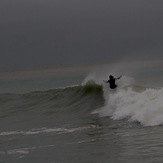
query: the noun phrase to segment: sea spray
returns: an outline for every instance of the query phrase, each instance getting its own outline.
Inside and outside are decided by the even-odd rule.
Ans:
[[[163,124],[163,88],[158,89],[152,88],[147,88],[143,86],[139,86],[135,84],[137,83],[132,77],[124,76],[119,80],[115,81],[118,86],[116,89],[110,89],[108,83],[104,83],[103,80],[107,80],[106,71],[101,73],[90,73],[85,79],[83,83],[84,84],[88,82],[89,81],[93,81],[98,84],[102,84],[103,88],[103,94],[105,101],[105,102],[104,106],[96,110],[92,112],[94,113],[98,113],[101,117],[108,116],[112,118],[114,120],[124,119],[128,119],[130,121],[136,121],[140,123],[144,126],[150,126],[159,125]],[[117,77],[119,76],[114,76]]]
[[[109,116],[115,120],[123,119],[127,119],[131,121],[137,121],[141,123],[142,125],[146,126],[150,126],[159,125],[163,124],[163,88],[161,89],[142,88],[137,86],[130,86],[128,87],[122,88],[111,93],[107,96],[105,96],[106,102],[105,101],[105,106],[101,108],[97,111],[97,110],[93,112],[95,113],[99,113],[100,117]]]

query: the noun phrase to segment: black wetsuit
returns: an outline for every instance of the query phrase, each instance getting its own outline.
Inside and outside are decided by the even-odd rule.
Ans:
[[[113,89],[114,89],[118,86],[115,84],[115,79],[114,78],[109,80],[108,81],[109,85],[110,83],[110,88]]]
[[[106,82],[110,84],[110,88],[112,89],[114,89],[118,86],[115,84],[116,78],[114,78],[111,74],[109,77],[109,80]],[[117,79],[118,79],[118,78],[117,77]]]

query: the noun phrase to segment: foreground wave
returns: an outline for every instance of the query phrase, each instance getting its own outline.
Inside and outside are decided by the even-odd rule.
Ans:
[[[32,126],[32,121],[36,122],[41,124],[45,119],[49,120],[50,119],[55,119],[56,121],[61,118],[58,117],[63,117],[67,118],[66,115],[77,117],[77,114],[81,114],[83,111],[88,112],[89,111],[104,105],[103,91],[102,86],[91,82],[90,82],[83,86],[76,86],[64,88],[54,89],[46,91],[40,91],[23,94],[0,94],[0,120],[7,122],[9,117],[10,118],[10,122],[14,122],[17,121],[21,122],[23,121],[25,122],[30,121]],[[64,123],[60,120],[59,124]]]
[[[130,121],[134,121],[139,122],[144,126],[150,126],[159,125],[163,124],[163,88],[159,89],[145,88],[140,86],[132,85],[121,87],[116,90],[111,90],[104,85],[99,85],[92,81],[88,81],[87,83],[82,86],[76,86],[64,88],[55,89],[46,91],[41,91],[33,92],[25,94],[0,94],[0,110],[1,112],[0,119],[11,118],[21,119],[21,122],[25,115],[29,115],[30,119],[29,120],[39,121],[45,119],[53,118],[57,119],[57,116],[63,117],[67,115],[75,117],[78,117],[77,114],[81,114],[84,112],[85,116],[87,114],[94,113],[99,114],[100,117],[104,117],[108,116],[114,120],[126,119]],[[28,121],[27,117],[25,121]]]
[[[53,101],[53,102],[57,100],[61,101],[62,103],[63,104],[69,100],[71,101],[80,100],[85,97],[88,96],[92,96],[97,95],[102,96],[103,92],[102,85],[95,84],[94,82],[88,82],[86,85],[82,86],[75,86],[63,88],[49,90],[47,91],[37,91],[29,93],[23,94],[0,94],[0,105],[4,105],[7,104],[7,106],[10,106],[10,102],[11,103],[17,104],[21,102],[25,107],[25,105],[31,103],[31,105],[36,104],[48,102]],[[29,108],[29,105],[28,106]]]

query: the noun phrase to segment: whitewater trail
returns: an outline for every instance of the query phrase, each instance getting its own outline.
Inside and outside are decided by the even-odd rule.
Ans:
[[[136,86],[132,79],[133,78],[123,77],[123,80],[119,80],[118,84],[118,88],[116,90],[112,90],[110,89],[108,84],[100,83],[100,79],[95,79],[89,77],[86,79],[91,80],[95,80],[98,84],[102,84],[103,86],[103,95],[105,99],[105,104],[102,108],[96,109],[93,113],[99,114],[100,117],[104,117],[108,116],[112,119],[114,120],[127,119],[130,121],[136,121],[143,125],[144,126],[154,126],[163,124],[163,88],[158,89],[152,88],[146,88],[142,86]]]

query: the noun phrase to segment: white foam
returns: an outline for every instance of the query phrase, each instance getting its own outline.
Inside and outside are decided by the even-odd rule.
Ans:
[[[128,87],[124,89],[115,90],[117,91],[108,94],[108,96],[105,95],[106,102],[105,106],[101,108],[97,111],[97,110],[93,113],[99,113],[100,116],[109,116],[113,119],[115,120],[122,119],[126,118],[132,121],[137,121],[141,123],[142,125],[146,126],[150,126],[159,125],[163,124],[163,88],[161,89],[146,89],[139,91],[137,91],[131,87]]]
[[[29,135],[44,134],[50,133],[55,134],[62,134],[71,133],[79,131],[85,130],[96,127],[93,125],[88,125],[90,126],[85,126],[74,128],[45,128],[47,127],[40,128],[36,128],[35,130],[35,128],[28,130],[17,131],[13,131],[1,132],[0,135],[1,136],[19,135]]]
[[[133,78],[127,76],[123,76],[121,79],[116,81],[118,88],[114,90],[111,90],[108,83],[104,83],[103,80],[106,80],[108,74],[116,74],[115,77],[118,77],[117,73],[111,73],[105,70],[103,71],[98,71],[92,72],[87,76],[83,82],[83,84],[84,84],[90,80],[93,80],[95,83],[103,85],[103,89],[105,101],[105,106],[99,109],[94,111],[93,113],[97,113],[101,116],[109,116],[113,119],[115,120],[122,119],[127,119],[131,121],[137,121],[141,123],[142,125],[146,126],[150,126],[159,125],[163,124],[163,88],[161,89],[146,88],[138,86],[135,86],[135,82]],[[120,71],[122,69],[118,69],[118,72],[122,72]],[[113,72],[117,72],[117,71],[111,71]]]

